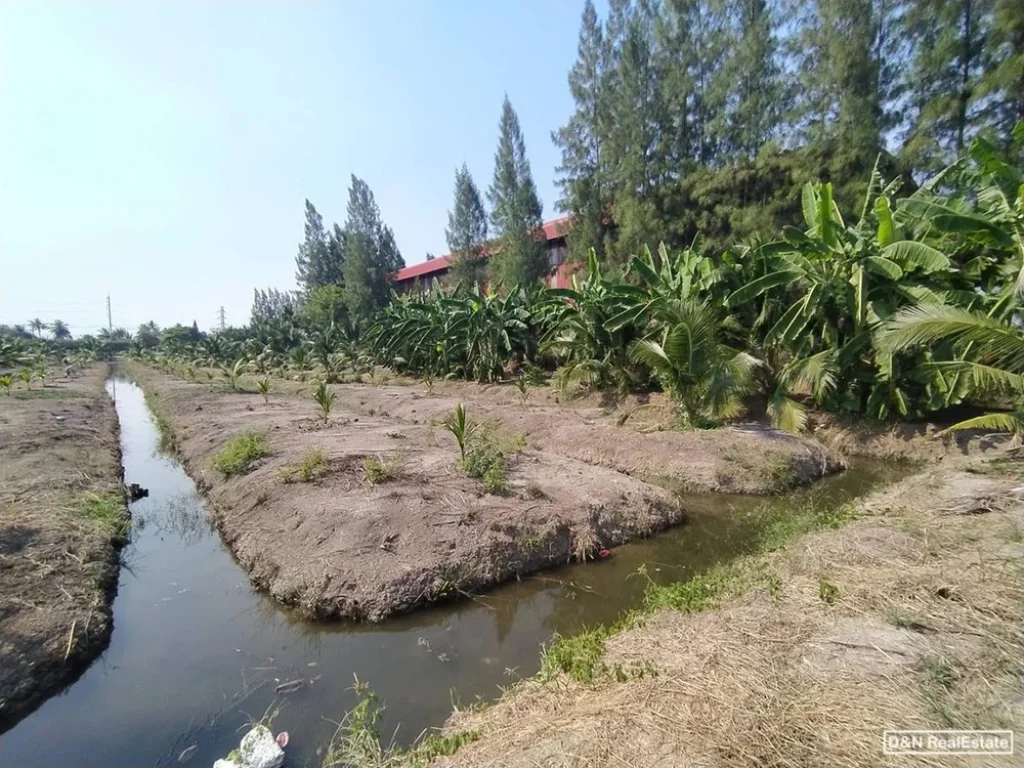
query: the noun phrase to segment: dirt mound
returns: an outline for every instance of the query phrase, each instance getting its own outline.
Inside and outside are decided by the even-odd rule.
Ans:
[[[100,516],[124,510],[116,413],[104,390],[105,366],[97,366],[89,374],[71,381],[59,381],[5,398],[0,409],[0,662],[0,731],[6,730],[46,698],[68,683],[106,646],[111,630],[110,604],[116,587],[117,557],[109,520]]]
[[[380,417],[406,424],[425,424],[444,420],[460,402],[474,419],[500,421],[509,431],[523,435],[532,448],[640,477],[668,481],[676,488],[690,492],[775,493],[806,483],[845,468],[843,461],[815,440],[793,436],[777,430],[751,425],[704,431],[666,429],[668,409],[639,412],[632,401],[627,407],[601,406],[594,397],[559,403],[549,389],[539,390],[522,403],[513,387],[447,382],[430,396],[419,386],[375,386],[352,384],[335,386],[339,401],[348,411],[371,417]],[[653,413],[662,413],[660,418],[652,419]]]
[[[481,481],[469,478],[457,467],[458,450],[451,434],[426,425],[403,422],[368,408],[355,412],[339,401],[326,425],[315,421],[313,399],[281,394],[264,404],[261,397],[240,393],[210,393],[206,388],[135,366],[135,371],[146,390],[157,393],[157,408],[175,429],[176,444],[188,471],[207,492],[216,525],[255,585],[311,617],[343,616],[375,620],[431,602],[467,593],[568,560],[594,557],[601,550],[681,522],[685,516],[674,494],[625,474],[529,446],[510,459],[508,490],[501,496],[485,492]],[[233,438],[251,430],[264,435],[269,452],[245,472],[226,478],[211,468],[211,460]],[[302,463],[317,467],[301,475]]]

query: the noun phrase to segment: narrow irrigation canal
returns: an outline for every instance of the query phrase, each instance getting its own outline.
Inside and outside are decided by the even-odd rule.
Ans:
[[[634,574],[642,563],[656,581],[679,580],[755,547],[764,520],[801,504],[834,505],[862,493],[891,470],[863,467],[819,484],[813,489],[774,500],[714,496],[687,500],[693,516],[686,526],[644,542],[619,548],[605,561],[565,567],[500,588],[482,596],[373,625],[306,623],[249,588],[248,580],[207,522],[203,501],[178,462],[158,452],[158,433],[139,388],[121,377],[108,382],[120,418],[126,481],[148,487],[150,496],[133,503],[134,534],[125,552],[110,647],[71,688],[50,700],[0,739],[0,765],[23,768],[59,766],[171,766],[191,746],[189,764],[208,765],[238,745],[240,726],[280,706],[274,728],[291,732],[288,766],[320,765],[318,752],[334,730],[332,722],[355,703],[354,676],[371,687],[387,706],[383,731],[408,744],[422,729],[442,724],[455,702],[495,698],[499,686],[538,671],[540,645],[555,632],[567,633],[612,620],[642,597],[645,581]],[[278,685],[300,680],[292,693],[276,693]]]

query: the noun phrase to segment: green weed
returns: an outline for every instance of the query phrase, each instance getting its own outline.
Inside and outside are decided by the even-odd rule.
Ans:
[[[247,472],[255,461],[268,455],[270,451],[265,432],[250,430],[231,439],[211,460],[211,467],[215,470],[221,472],[225,478]]]
[[[604,668],[602,661],[606,638],[611,634],[610,629],[605,627],[597,627],[572,636],[554,635],[549,643],[543,647],[542,652],[540,677],[542,681],[548,681],[563,672],[579,682],[591,682]]]
[[[838,600],[840,592],[839,588],[835,585],[825,580],[819,580],[819,596],[821,600],[830,605],[835,603]]]
[[[403,463],[399,458],[386,459],[382,457],[367,456],[363,460],[362,465],[364,477],[370,485],[377,485],[397,478],[400,474]]]
[[[499,426],[490,424],[475,425],[464,451],[461,466],[466,475],[472,478],[481,479],[487,491],[493,494],[502,495],[508,492],[508,457],[522,450],[525,440],[520,436],[511,436],[504,432]]]
[[[307,453],[298,464],[283,466],[279,473],[280,479],[286,483],[297,482],[306,483],[320,476],[326,468],[326,455],[322,450],[316,449]]]

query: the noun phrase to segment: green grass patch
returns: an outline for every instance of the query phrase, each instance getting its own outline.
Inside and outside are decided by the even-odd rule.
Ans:
[[[651,613],[668,608],[683,612],[698,612],[715,607],[724,595],[738,591],[744,582],[745,571],[735,564],[714,566],[705,572],[685,581],[664,585],[650,583],[644,598],[643,609],[644,613]]]
[[[834,506],[819,506],[812,502],[801,508],[791,511],[787,510],[777,515],[766,524],[762,532],[760,546],[763,551],[772,551],[783,548],[802,535],[819,530],[838,529],[857,517],[857,506],[851,503]]]
[[[606,638],[610,636],[611,628],[597,627],[572,636],[554,635],[549,643],[542,648],[540,679],[546,683],[560,673],[567,674],[574,679],[581,682],[591,682],[604,667],[602,660]]]
[[[77,498],[72,505],[72,510],[76,517],[87,520],[98,528],[113,541],[119,541],[125,539],[130,526],[130,522],[123,497],[113,493],[88,493]]]
[[[404,462],[398,458],[389,459],[379,456],[368,456],[363,459],[362,466],[365,480],[371,485],[376,485],[396,479],[400,475]]]
[[[322,450],[316,449],[309,452],[296,464],[283,466],[279,473],[280,480],[285,483],[299,482],[304,483],[312,481],[323,474],[326,468],[326,455]]]
[[[211,467],[222,474],[226,478],[234,475],[246,473],[257,460],[270,454],[270,450],[265,431],[250,430],[234,437],[210,461]]]

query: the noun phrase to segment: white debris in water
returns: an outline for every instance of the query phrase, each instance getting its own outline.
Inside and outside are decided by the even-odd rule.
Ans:
[[[284,761],[284,751],[275,739],[270,729],[262,725],[256,725],[242,739],[238,751],[225,759],[220,759],[215,762],[213,768],[281,768]]]

